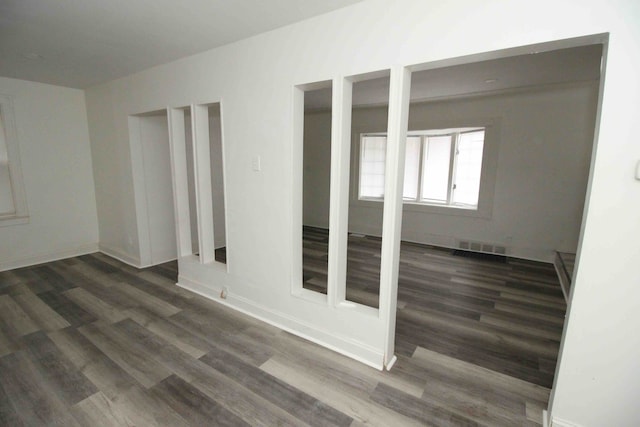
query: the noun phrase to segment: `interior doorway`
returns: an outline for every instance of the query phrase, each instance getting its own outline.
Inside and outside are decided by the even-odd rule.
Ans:
[[[408,118],[402,198],[402,224],[397,287],[398,291],[395,330],[395,352],[403,369],[416,363],[429,370],[444,360],[509,380],[525,382],[532,390],[544,390],[538,395],[518,396],[517,405],[532,406],[539,415],[549,402],[562,342],[565,315],[572,292],[562,288],[554,263],[559,256],[568,260],[565,274],[571,281],[573,261],[578,254],[597,126],[605,39],[596,37],[517,49],[513,55],[485,54],[472,63],[465,60],[411,66],[411,91],[407,98]],[[468,384],[454,393],[468,393],[480,384]]]
[[[174,205],[172,185],[168,122],[166,110],[158,110],[128,117],[133,160],[139,167],[134,169],[134,187],[136,194],[136,209],[138,216],[138,227],[140,251],[140,261],[143,266],[156,265],[177,259]]]

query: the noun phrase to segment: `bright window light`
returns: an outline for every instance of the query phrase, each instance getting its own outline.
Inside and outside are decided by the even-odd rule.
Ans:
[[[373,136],[363,138],[361,145],[360,182],[360,189],[359,194],[361,198],[382,198],[384,194],[384,184],[386,149],[386,136]]]
[[[411,132],[407,138],[406,147],[403,198],[404,202],[431,205],[436,205],[472,209],[477,209],[480,189],[485,132],[485,128],[457,128],[453,129],[430,130]],[[363,200],[382,200],[384,196],[384,181],[387,138],[385,134],[362,134],[360,143],[359,198]]]

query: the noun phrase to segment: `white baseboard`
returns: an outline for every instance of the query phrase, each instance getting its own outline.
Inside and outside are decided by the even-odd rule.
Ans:
[[[163,257],[159,257],[158,259],[154,259],[150,265],[148,267],[166,263],[169,262],[176,261],[177,257],[175,253],[173,254],[167,255]]]
[[[67,248],[62,248],[54,251],[26,256],[13,258],[14,259],[4,260],[0,262],[0,271],[15,269],[49,262],[72,257],[93,253],[98,251],[98,243],[92,243],[90,244],[83,245]]]
[[[124,263],[137,268],[142,268],[146,266],[141,265],[141,262],[139,258],[130,255],[118,248],[116,248],[100,243],[98,246],[98,250],[103,253]]]
[[[549,427],[584,427],[579,424],[574,423],[557,417],[551,417],[551,422]]]
[[[272,310],[247,299],[229,294],[224,299],[220,297],[221,289],[211,287],[180,276],[177,285],[188,290],[276,327],[344,355],[379,370],[383,370],[383,354],[375,349],[345,337],[341,337],[300,321],[284,313]]]
[[[387,365],[385,367],[387,371],[391,370],[391,369],[395,364],[397,361],[397,356],[394,354]]]
[[[566,303],[568,302],[569,292],[571,283],[565,272],[560,256],[557,252],[553,264],[560,283],[562,292]]]

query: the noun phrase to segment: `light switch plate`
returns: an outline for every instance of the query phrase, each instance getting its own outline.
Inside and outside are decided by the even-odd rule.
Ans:
[[[635,175],[635,179],[638,180],[640,180],[640,160],[639,160],[636,165]]]

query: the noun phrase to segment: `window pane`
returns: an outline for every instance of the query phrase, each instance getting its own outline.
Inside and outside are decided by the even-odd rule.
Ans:
[[[458,143],[455,176],[455,187],[452,199],[453,203],[466,205],[477,206],[479,193],[481,173],[482,160],[484,136],[485,132],[483,130],[460,134]]]
[[[2,115],[0,113],[0,215],[15,213],[15,207],[13,197],[13,191],[11,183],[9,167],[7,145]]]
[[[426,138],[423,163],[423,171],[422,198],[429,201],[446,203],[449,183],[449,170],[451,150],[451,135],[435,136]]]
[[[406,146],[404,180],[403,195],[403,199],[410,200],[416,200],[418,195],[419,168],[420,166],[420,149],[421,137],[408,137]]]
[[[386,149],[386,136],[369,136],[362,138],[360,172],[360,197],[371,198],[382,198],[384,194],[384,182]]]

